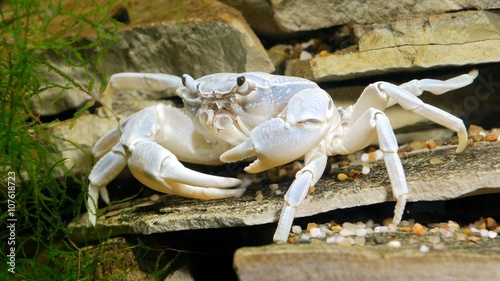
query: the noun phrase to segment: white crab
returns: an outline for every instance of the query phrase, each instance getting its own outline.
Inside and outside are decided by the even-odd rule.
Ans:
[[[353,153],[367,146],[377,139],[384,158],[396,203],[393,222],[398,225],[403,214],[408,192],[405,174],[397,153],[398,145],[389,121],[383,110],[397,102],[405,109],[425,117],[457,133],[459,142],[456,152],[464,151],[467,143],[467,132],[462,120],[438,108],[424,103],[417,97],[425,90],[437,95],[469,85],[477,75],[477,70],[445,81],[427,79],[410,81],[399,86],[385,82],[376,82],[368,86],[355,104],[345,109],[335,107],[332,98],[315,83],[305,79],[252,72],[239,74],[223,73],[209,75],[196,80],[187,75],[180,77],[163,74],[120,73],[112,76],[104,95],[108,102],[115,90],[162,90],[177,86],[177,93],[183,100],[185,108],[181,109],[160,104],[143,109],[124,120],[120,126],[121,136],[117,128],[104,136],[93,146],[94,157],[100,158],[89,175],[88,206],[90,222],[95,225],[97,203],[100,194],[104,201],[109,202],[106,186],[127,164],[134,176],[145,185],[160,192],[193,198],[214,199],[242,196],[244,188],[228,189],[242,184],[240,180],[203,174],[184,167],[180,161],[210,165],[245,160],[253,162],[244,169],[249,173],[255,173],[299,159],[304,159],[304,167],[300,170],[285,196],[285,202],[274,238],[274,242],[286,242],[297,208],[307,195],[309,188],[315,185],[324,171],[327,161],[327,156]]]

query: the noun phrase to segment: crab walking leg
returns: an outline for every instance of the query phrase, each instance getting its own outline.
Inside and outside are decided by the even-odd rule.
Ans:
[[[331,144],[329,151],[330,155],[335,155],[339,154],[344,155],[357,151],[369,145],[377,136],[380,149],[384,154],[384,159],[388,174],[391,184],[393,197],[397,200],[393,221],[396,225],[400,222],[406,203],[407,195],[408,191],[406,179],[400,158],[397,153],[398,149],[398,144],[388,118],[382,111],[372,108],[368,108],[357,120],[353,120],[353,123],[349,130],[345,133],[341,141]]]
[[[381,112],[375,114],[376,127],[380,149],[383,153],[384,160],[387,170],[388,176],[390,180],[392,188],[393,196],[396,200],[396,206],[394,212],[393,223],[397,225],[401,221],[404,210],[406,204],[408,191],[406,178],[401,161],[397,153],[398,149],[397,141],[389,120],[386,115]]]
[[[392,84],[383,82],[378,84],[377,88],[383,93],[387,95],[392,99],[393,99],[406,110],[408,110],[420,115],[457,133],[459,139],[459,143],[456,152],[459,153],[465,149],[467,145],[467,133],[466,128],[462,120],[455,116],[443,110],[428,104],[426,104],[421,100],[409,92]]]
[[[473,70],[467,74],[463,74],[449,79],[444,81],[440,80],[432,79],[412,80],[402,84],[398,86],[411,93],[415,96],[420,96],[425,90],[435,95],[440,95],[452,90],[462,88],[472,83],[478,74],[478,70]],[[397,103],[397,101],[390,98],[388,106],[391,106]]]
[[[287,242],[289,233],[292,226],[293,221],[295,217],[296,209],[302,202],[305,198],[310,188],[315,185],[323,173],[327,163],[327,157],[324,153],[314,150],[305,155],[305,160],[306,166],[296,173],[296,179],[295,179],[285,195],[285,202],[280,217],[276,231],[273,238],[274,242],[283,243]]]
[[[109,196],[106,187],[107,184],[112,180],[123,170],[127,163],[125,150],[120,142],[112,148],[113,149],[98,161],[93,168],[89,176],[89,181],[87,205],[89,215],[89,219],[93,226],[96,222],[96,216],[99,194],[100,194],[103,200],[108,204],[110,203]]]
[[[112,99],[116,91],[131,91],[135,90],[150,91],[162,91],[171,88],[177,88],[181,83],[181,78],[173,75],[154,73],[135,73],[132,72],[128,73],[118,73],[111,76],[105,90],[101,95],[101,102],[107,105],[111,110],[112,106]]]

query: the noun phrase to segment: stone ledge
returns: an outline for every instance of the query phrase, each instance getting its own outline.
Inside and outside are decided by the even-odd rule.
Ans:
[[[500,8],[500,2],[493,0],[478,1],[474,0],[448,1],[400,1],[394,0],[373,2],[367,3],[366,1],[358,0],[353,1],[347,0],[316,0],[312,1],[292,0],[271,0],[275,20],[278,26],[284,30],[289,31],[298,31],[319,29],[347,23],[366,24],[386,22],[417,17],[425,17],[429,15],[464,10],[479,10],[496,9]]]
[[[87,213],[69,224],[72,231],[72,237],[75,241],[92,240],[103,234],[119,235],[130,233],[150,234],[191,229],[198,229],[245,226],[277,222],[283,202],[283,196],[271,193],[267,185],[255,184],[248,189],[242,198],[206,201],[182,198],[176,196],[162,195],[158,201],[152,201],[148,198],[137,199],[129,202],[112,205],[106,214],[100,216],[95,229],[87,223]],[[480,143],[468,148],[461,154],[454,154],[454,149],[450,148],[437,149],[430,152],[414,153],[402,160],[407,177],[410,193],[407,201],[421,201],[444,200],[470,195],[485,193],[500,192],[500,142],[493,143]],[[306,198],[297,211],[296,217],[303,217],[338,209],[393,201],[388,178],[383,163],[379,162],[372,167],[372,172],[353,181],[349,180],[340,182],[335,179],[337,173],[347,171],[340,168],[335,169],[327,176],[321,179],[315,187],[315,192]],[[262,191],[265,200],[259,201],[255,200],[256,191]],[[291,181],[279,182],[281,190],[286,191]],[[430,164],[430,159],[438,157],[441,162],[438,166]],[[348,168],[355,169],[356,165]],[[387,214],[388,218],[393,214]]]
[[[391,249],[386,246],[344,247],[329,245],[325,243],[304,245],[277,245],[249,248],[242,248],[236,251],[234,259],[234,264],[240,281],[253,280],[349,280],[429,280],[496,280],[500,278],[500,272],[497,267],[500,262],[500,246],[498,242],[492,242],[496,247],[485,247],[481,250],[451,249],[441,252],[420,253],[418,249]]]
[[[294,60],[288,60],[285,75],[304,77],[316,81],[329,81],[349,79],[364,76],[403,71],[412,71],[447,66],[460,66],[496,62],[500,61],[500,50],[497,46],[500,42],[500,11],[468,11],[449,14],[434,15],[424,18],[397,21],[389,24],[380,24],[357,27],[355,33],[359,41],[358,50],[348,53],[333,54],[325,57],[319,57],[304,61]]]

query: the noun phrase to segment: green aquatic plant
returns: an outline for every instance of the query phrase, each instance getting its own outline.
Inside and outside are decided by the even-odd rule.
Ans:
[[[83,3],[76,1],[74,5],[67,5],[68,1],[8,0],[0,2],[0,207],[0,223],[5,226],[0,234],[0,279],[44,280],[48,278],[55,280],[78,280],[91,275],[94,260],[82,259],[80,249],[69,239],[68,220],[78,215],[83,208],[86,186],[86,177],[75,175],[64,164],[65,159],[56,153],[57,149],[46,129],[58,120],[44,121],[31,105],[39,99],[40,94],[48,89],[57,89],[59,93],[53,102],[72,89],[85,93],[92,97],[96,78],[105,78],[102,58],[108,44],[113,41],[117,23],[112,20],[110,11],[115,1],[107,1]],[[77,81],[44,59],[39,54],[48,52],[58,57],[72,68],[82,68],[86,70],[88,87],[84,87]],[[63,85],[46,81],[41,70],[53,72],[63,78]],[[93,105],[97,100],[93,98],[75,113],[74,119]],[[82,42],[80,38],[81,32],[94,32],[95,40]],[[62,176],[54,177],[56,170],[64,172]],[[86,4],[93,9],[81,9]]]

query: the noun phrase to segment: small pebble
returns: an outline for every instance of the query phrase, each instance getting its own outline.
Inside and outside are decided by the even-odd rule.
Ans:
[[[339,234],[345,237],[346,236],[352,236],[356,234],[352,231],[352,230],[344,228],[341,230],[340,230]]]
[[[363,153],[361,157],[361,161],[364,162],[368,162],[369,160],[369,154],[367,153]]]
[[[388,242],[388,246],[395,248],[400,248],[401,246],[401,242],[396,240],[392,240]]]
[[[480,236],[483,237],[488,237],[489,235],[489,231],[486,229],[481,229],[480,232]]]
[[[311,59],[313,58],[312,54],[306,51],[302,51],[299,56],[299,59],[302,60],[306,60]]]
[[[473,138],[474,142],[478,142],[483,141],[484,137],[485,136],[480,135],[477,135],[473,136]]]
[[[360,237],[358,236],[354,238],[356,245],[363,246],[366,244],[366,238],[364,237]]]
[[[346,240],[346,238],[338,234],[335,235],[327,238],[326,241],[328,243],[338,243],[342,242]]]
[[[370,168],[367,166],[363,166],[361,173],[365,175],[369,174],[370,172]]]
[[[264,197],[261,191],[257,191],[256,193],[255,200],[257,201],[261,201],[265,198]]]
[[[308,232],[308,233],[312,230],[310,229],[317,228],[318,228],[318,225],[315,223],[308,223],[306,228],[306,232]]]
[[[432,246],[434,250],[436,250],[441,251],[446,250],[446,245],[441,243],[436,243],[438,244],[433,244],[433,246]]]
[[[373,239],[374,243],[377,244],[384,244],[386,243],[386,239],[384,237],[380,236],[375,236]]]
[[[271,184],[270,183],[269,188],[271,191],[275,191],[279,189],[279,185],[277,184]]]
[[[489,142],[493,142],[498,140],[498,136],[493,134],[488,134],[487,136],[486,134],[485,140]]]
[[[468,240],[468,236],[467,235],[462,233],[458,233],[456,236],[456,240],[459,241],[466,241]]]
[[[300,236],[299,243],[303,243],[303,241],[310,241],[310,236],[306,233],[304,233]]]
[[[297,234],[301,234],[302,232],[302,227],[298,225],[293,225],[291,231],[293,232],[291,233]]]
[[[425,142],[427,148],[429,149],[433,149],[437,146],[436,145],[435,141],[431,140],[427,141],[426,140],[426,144]]]
[[[454,232],[446,230],[447,229],[442,229],[440,230],[441,232],[442,237],[449,238],[453,237],[454,233]]]
[[[430,247],[424,244],[422,244],[419,249],[420,252],[424,253],[428,253],[430,251]]]
[[[378,226],[374,228],[374,232],[377,233],[383,233],[388,231],[388,227],[386,226]]]
[[[471,227],[470,230],[470,235],[473,236],[479,236],[477,237],[481,236],[481,231],[478,229],[474,227]]]
[[[320,57],[324,57],[328,55],[329,53],[329,51],[327,50],[323,50],[319,52],[318,55]]]
[[[433,244],[441,243],[440,242],[441,240],[439,236],[429,236],[428,239],[429,242]]]
[[[419,223],[415,223],[412,228],[414,234],[417,235],[421,236],[426,234],[426,231],[424,227]]]
[[[346,238],[346,239],[340,242],[337,242],[337,245],[342,246],[351,246],[355,244],[355,240],[353,238],[349,237]]]
[[[498,136],[500,136],[500,128],[493,128],[490,130],[490,134],[494,134]]]
[[[350,178],[354,180],[355,179],[357,179],[360,175],[361,173],[357,170],[351,170],[350,173]]]
[[[311,228],[309,232],[310,237],[313,238],[321,238],[325,236],[321,231],[321,229],[316,227],[317,228]]]
[[[342,173],[340,173],[337,175],[337,179],[341,181],[343,181],[349,178],[346,174]]]
[[[490,217],[487,217],[485,220],[485,225],[486,229],[491,230],[495,230],[498,226],[496,221],[494,221],[496,220]]]
[[[468,241],[475,243],[479,242],[481,239],[480,237],[474,236],[469,236],[468,239]]]
[[[419,242],[420,242],[420,240],[419,236],[415,235],[414,235],[410,236],[410,237],[408,241],[411,244],[415,244]]]
[[[328,228],[329,227],[323,224],[322,223],[319,227],[322,233],[324,233],[326,235],[332,235],[333,233],[333,231],[332,231]]]
[[[497,232],[493,231],[489,230],[491,231],[488,231],[488,237],[492,239],[493,239],[497,238],[498,234]]]
[[[380,160],[382,159],[384,155],[382,151],[380,150],[376,150],[375,152],[375,156],[376,160]]]
[[[432,157],[429,161],[429,163],[433,165],[440,164],[442,162],[440,158],[438,157]]]
[[[468,135],[474,136],[475,135],[485,135],[485,131],[482,127],[475,125],[471,124],[468,129]]]
[[[334,225],[330,227],[330,230],[333,232],[340,232],[341,229],[342,231],[342,227],[339,225]]]
[[[365,227],[367,228],[371,228],[375,227],[375,222],[371,219],[370,219],[365,223]]]
[[[342,161],[338,163],[338,167],[345,167],[349,166],[349,161]]]
[[[366,228],[362,229],[357,229],[355,233],[356,236],[359,237],[364,237],[366,236],[368,232]]]
[[[400,227],[399,231],[400,230],[402,232],[411,232],[413,231],[412,227],[408,226],[404,226],[406,227]]]
[[[151,195],[150,198],[151,201],[155,201],[159,200],[160,196],[157,194],[153,194],[155,195]]]
[[[397,225],[391,223],[391,225],[390,223],[387,227],[387,231],[390,232],[396,232],[397,230]]]
[[[450,220],[449,222],[448,220],[448,227],[450,231],[454,232],[460,228],[459,224],[455,222]]]
[[[387,218],[383,220],[382,223],[383,226],[388,226],[393,223],[393,219],[391,218]]]
[[[377,156],[375,152],[373,151],[368,154],[369,158],[369,161],[372,162],[376,161],[377,160]]]

